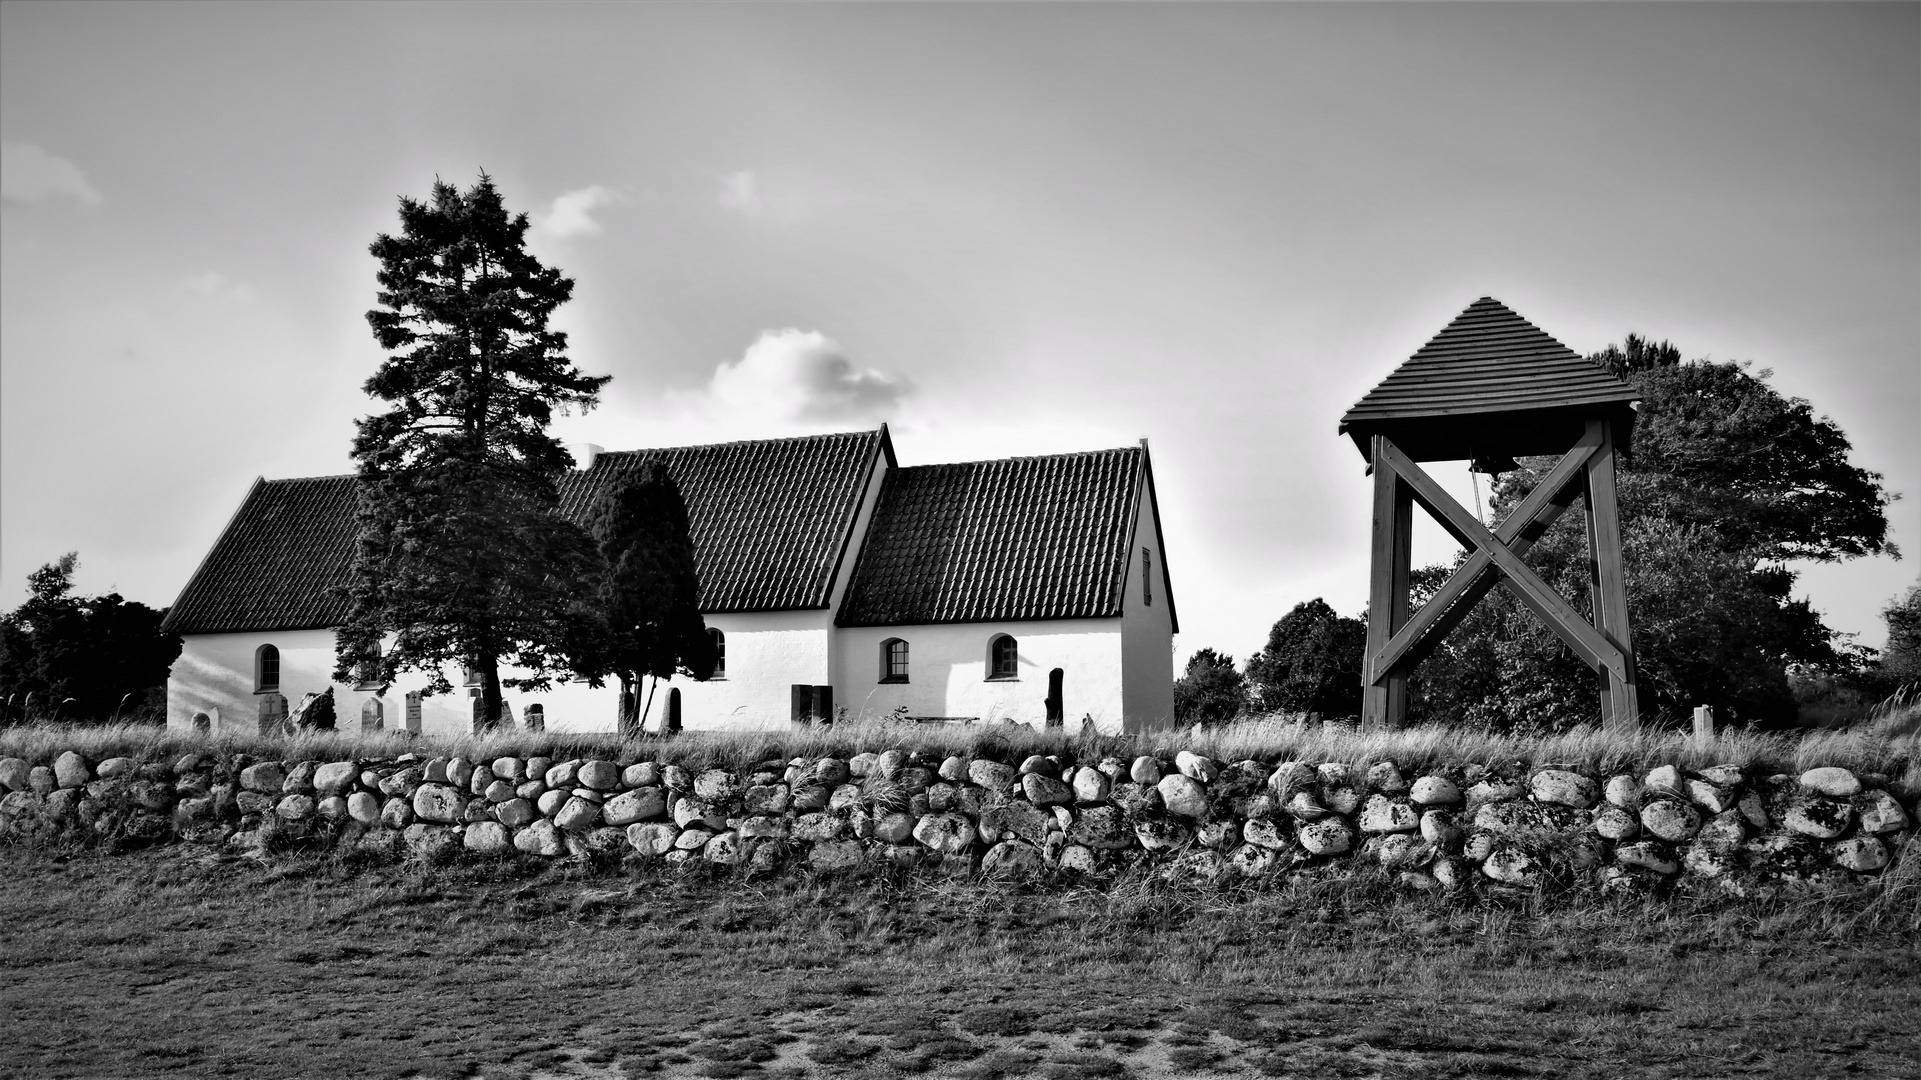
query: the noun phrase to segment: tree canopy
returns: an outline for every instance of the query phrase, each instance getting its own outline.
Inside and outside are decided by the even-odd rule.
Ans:
[[[1623,346],[1612,346],[1589,357],[1643,391],[1624,474],[1645,481],[1637,486],[1635,512],[1644,517],[1659,517],[1678,525],[1712,529],[1721,547],[1773,562],[1796,560],[1832,561],[1898,551],[1886,538],[1888,494],[1881,486],[1882,475],[1856,467],[1847,459],[1852,447],[1840,428],[1803,399],[1784,397],[1766,383],[1770,371],[1751,372],[1740,363],[1681,362],[1679,350],[1667,342],[1651,343],[1631,333]],[[1510,495],[1518,484],[1530,487],[1538,476],[1532,471],[1505,476],[1499,492]]]
[[[592,408],[609,376],[585,376],[566,355],[566,334],[548,328],[551,314],[572,295],[573,282],[525,251],[526,214],[509,214],[492,180],[484,174],[467,192],[437,180],[428,203],[401,197],[399,235],[380,234],[368,249],[379,260],[377,306],[366,314],[377,341],[390,353],[364,387],[389,409],[361,419],[353,447],[362,489],[349,619],[338,635],[337,677],[389,681],[402,669],[428,672],[427,693],[447,692],[446,664],[464,664],[481,676],[483,717],[500,716],[503,658],[528,673],[506,685],[540,689],[562,666],[579,583],[591,567],[591,549],[583,532],[558,514],[557,480],[572,459],[546,429],[556,410]]]
[[[1238,716],[1246,704],[1245,677],[1234,667],[1234,658],[1205,647],[1198,650],[1190,657],[1183,674],[1174,684],[1175,717],[1179,723],[1210,725],[1228,722]]]
[[[58,715],[65,720],[104,720],[140,711],[164,713],[164,700],[156,700],[182,647],[179,637],[159,631],[165,612],[123,599],[117,592],[93,597],[72,596],[72,577],[78,566],[77,553],[69,553],[29,574],[29,600],[0,618],[0,698],[35,696],[37,716]]]
[[[1367,629],[1363,620],[1340,617],[1321,597],[1300,603],[1272,626],[1266,646],[1247,661],[1246,676],[1253,705],[1265,711],[1303,713],[1325,720],[1356,716],[1360,710],[1360,667]]]
[[[633,685],[643,676],[656,680],[680,673],[702,681],[712,677],[716,661],[715,648],[698,608],[699,588],[686,505],[677,484],[658,460],[643,460],[637,467],[621,472],[597,505],[591,529],[599,558],[591,592],[591,610],[578,626],[585,631],[574,659],[575,670],[596,686],[610,673],[621,679],[623,729],[635,725],[639,714],[633,710]]]

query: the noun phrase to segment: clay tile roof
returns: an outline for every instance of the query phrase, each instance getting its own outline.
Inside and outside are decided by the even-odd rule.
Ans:
[[[348,602],[331,594],[334,586],[345,585],[355,537],[356,478],[352,475],[267,481],[258,479],[229,523],[169,611],[162,628],[171,634],[309,629],[340,625],[347,616]]]
[[[589,470],[572,476],[562,489],[562,510],[584,522],[594,501],[613,477],[649,458],[662,460],[686,499],[701,588],[700,609],[707,613],[823,608],[828,605],[835,575],[851,535],[869,473],[878,453],[892,459],[891,442],[884,426],[876,431],[601,454]]]
[[[892,457],[891,443],[885,428],[867,432],[604,454],[586,471],[567,474],[560,483],[561,509],[582,523],[606,482],[648,455],[663,459],[687,500],[705,613],[825,608],[876,454]],[[342,624],[348,605],[333,590],[347,584],[355,532],[356,482],[353,476],[258,481],[168,614],[166,630],[181,634],[326,628]]]
[[[1468,307],[1443,330],[1369,392],[1341,418],[1341,432],[1395,422],[1578,407],[1619,407],[1639,396],[1632,386],[1571,350],[1494,299],[1483,297]]]
[[[863,626],[1119,616],[1138,495],[1148,464],[1143,447],[1085,453],[899,468],[888,473],[836,623],[842,626]],[[1165,596],[1164,558],[1159,590]]]

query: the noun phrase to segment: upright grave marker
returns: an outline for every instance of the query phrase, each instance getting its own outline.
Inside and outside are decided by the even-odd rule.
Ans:
[[[1490,297],[1474,303],[1349,410],[1339,426],[1369,462],[1375,485],[1368,636],[1363,663],[1363,727],[1397,727],[1405,716],[1407,676],[1496,584],[1508,589],[1597,673],[1604,726],[1615,728],[1636,725],[1635,680],[1614,476],[1616,449],[1626,447],[1632,431],[1635,388],[1574,352]],[[1515,456],[1558,455],[1561,459],[1505,520],[1492,530],[1459,505],[1418,463],[1467,459],[1472,470],[1494,475],[1517,468]],[[1594,620],[1585,619],[1522,560],[1524,554],[1579,497],[1586,503]],[[1418,613],[1408,614],[1413,506],[1416,502],[1470,552],[1466,560]]]

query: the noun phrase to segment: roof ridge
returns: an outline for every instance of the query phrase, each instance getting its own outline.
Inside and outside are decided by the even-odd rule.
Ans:
[[[262,482],[270,485],[303,482],[358,479],[360,475],[356,472],[338,474],[326,474],[311,476],[286,477],[278,479],[270,479],[261,477]]]
[[[602,450],[596,458],[617,455],[629,455],[676,451],[726,448],[756,445],[788,444],[819,440],[878,436],[880,429],[862,429],[853,431],[824,433],[756,439],[743,439],[718,442],[655,447],[644,447],[627,450]]]
[[[899,466],[892,471],[908,471],[972,465],[988,465],[1032,461],[1039,462],[1091,457],[1122,452],[1138,453],[1142,448],[1138,445],[1091,450],[1045,454],[1019,455],[954,462],[934,462],[910,466]]]

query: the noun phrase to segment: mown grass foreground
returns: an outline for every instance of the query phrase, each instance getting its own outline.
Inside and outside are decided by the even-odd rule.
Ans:
[[[1602,900],[1546,912],[1393,891],[1349,878],[1230,890],[1135,880],[1065,893],[893,874],[716,881],[703,872],[638,872],[526,859],[432,867],[301,855],[265,863],[178,846],[124,854],[12,848],[0,885],[0,1007],[9,1044],[1,1074],[54,1077],[807,1077],[1672,1077],[1921,1075],[1921,962],[1909,889],[1733,902]]]

